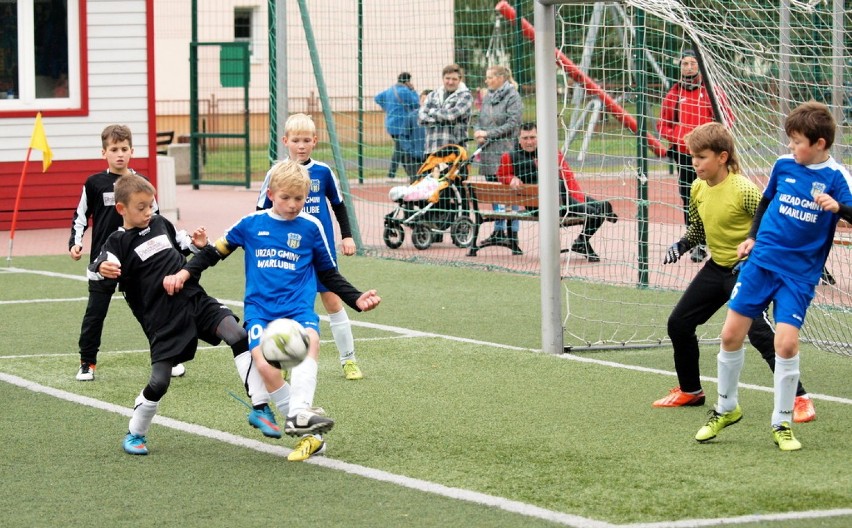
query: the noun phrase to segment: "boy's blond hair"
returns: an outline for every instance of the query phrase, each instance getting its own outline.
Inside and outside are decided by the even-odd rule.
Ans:
[[[740,168],[735,149],[734,139],[729,130],[723,124],[716,122],[711,122],[698,126],[685,136],[685,140],[690,152],[694,154],[706,150],[710,150],[718,155],[724,152],[728,152],[728,160],[726,164],[729,172],[740,173]]]
[[[303,191],[307,195],[310,188],[310,178],[307,169],[300,163],[294,160],[289,159],[276,163],[270,170],[269,183],[268,188],[272,193],[282,190],[294,190]]]
[[[835,138],[836,122],[831,112],[825,104],[811,100],[796,107],[786,118],[784,127],[788,138],[794,131],[806,136],[812,146],[821,138],[825,140],[825,149],[828,150],[833,144]]]
[[[284,134],[286,136],[302,133],[309,134],[312,136],[316,136],[316,127],[311,117],[302,113],[297,113],[289,116],[285,123]]]
[[[121,203],[125,205],[129,205],[132,194],[140,192],[149,194],[152,196],[156,194],[154,186],[146,179],[134,173],[119,177],[116,181],[114,188],[115,203]]]
[[[118,143],[126,140],[131,148],[133,146],[132,139],[132,134],[129,128],[125,125],[114,124],[106,127],[102,132],[101,136],[103,149],[106,150],[110,143]]]

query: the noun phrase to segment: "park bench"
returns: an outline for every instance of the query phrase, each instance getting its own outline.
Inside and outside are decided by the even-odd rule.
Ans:
[[[173,142],[175,133],[172,129],[172,131],[159,131],[156,133],[157,143],[157,155],[168,155],[168,146]]]
[[[511,249],[511,244],[508,240],[478,245],[477,240],[482,223],[505,219],[508,223],[514,220],[538,222],[538,212],[539,204],[538,200],[539,192],[537,185],[527,184],[516,187],[494,182],[465,182],[466,190],[469,200],[474,223],[472,240],[468,252],[468,256],[476,256],[479,249],[493,245],[504,247]],[[584,220],[583,216],[563,215],[559,227],[565,227],[583,224]],[[490,208],[493,203],[506,205],[506,211],[495,211]],[[512,206],[522,206],[527,210],[511,211]],[[487,205],[486,209],[479,208],[481,204]]]

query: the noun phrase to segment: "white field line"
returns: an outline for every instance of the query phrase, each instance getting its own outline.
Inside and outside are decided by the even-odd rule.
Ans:
[[[810,519],[843,516],[852,516],[852,509],[818,510],[709,519],[694,519],[622,525],[617,525],[551,510],[503,498],[463,489],[455,488],[344,462],[324,457],[314,457],[305,462],[323,467],[449,498],[497,508],[522,515],[541,519],[576,528],[686,528],[751,523],[765,521],[776,521]],[[290,453],[290,449],[272,445],[209,428],[161,416],[155,416],[154,423],[177,430],[282,457]],[[0,380],[32,391],[47,394],[63,400],[131,417],[132,409],[49,387],[15,376],[0,372]],[[505,345],[483,341],[418,331],[385,325],[352,321],[353,325],[383,330],[409,337],[431,337],[482,345],[500,349],[525,350],[541,353],[540,350]],[[672,376],[671,372],[604,361],[564,354],[561,358],[613,367]],[[852,404],[852,400],[822,395],[812,395],[831,401]],[[45,275],[78,279],[74,276],[45,272],[34,272]],[[242,307],[241,301],[219,300],[225,304]],[[771,388],[743,385],[743,387],[772,392]],[[22,273],[29,270],[15,270]]]
[[[750,523],[763,521],[808,519],[852,515],[852,509],[842,509],[745,516],[729,518],[684,520],[680,521],[623,525],[617,525],[551,510],[524,503],[465,489],[450,487],[420,479],[412,478],[320,456],[308,459],[306,463],[411,489],[494,508],[575,528],[683,528]],[[202,426],[158,415],[152,421],[159,425],[187,433],[279,457],[285,457],[292,451],[288,448],[270,444]],[[0,380],[33,392],[46,394],[62,400],[130,417],[132,409],[46,386],[12,375],[0,372]]]

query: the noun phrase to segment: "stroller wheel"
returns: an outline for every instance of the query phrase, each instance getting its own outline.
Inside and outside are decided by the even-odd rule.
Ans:
[[[398,249],[403,243],[405,237],[403,228],[400,226],[386,226],[383,233],[383,238],[386,245],[391,249]]]
[[[423,224],[417,224],[413,226],[412,235],[412,242],[415,247],[420,250],[425,250],[429,248],[433,241],[432,233],[429,227]]]
[[[461,248],[469,247],[473,241],[474,224],[469,218],[461,217],[451,226],[451,238],[454,245]]]

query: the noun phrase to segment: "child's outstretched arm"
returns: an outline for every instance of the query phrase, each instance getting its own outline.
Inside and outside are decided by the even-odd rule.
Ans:
[[[199,226],[192,234],[192,243],[198,248],[203,248],[208,245],[208,238],[205,226]]]
[[[356,302],[357,305],[361,311],[369,311],[375,308],[379,305],[381,301],[381,297],[378,296],[376,290],[368,290],[362,294]]]
[[[342,242],[341,242],[343,254],[347,256],[355,255],[356,250],[356,246],[352,237],[351,229],[347,209],[344,201],[331,207],[339,226],[341,234]]]
[[[843,220],[852,223],[852,206],[840,203],[828,194],[823,193],[815,196],[814,199],[815,203],[820,206],[823,210],[838,213]]]
[[[358,290],[342,276],[336,268],[331,268],[324,271],[317,271],[317,276],[321,283],[330,291],[336,294],[350,307],[360,312],[370,310],[376,307],[381,302],[381,298],[377,295],[375,289],[363,293]]]

